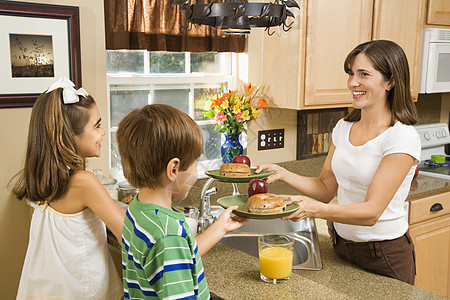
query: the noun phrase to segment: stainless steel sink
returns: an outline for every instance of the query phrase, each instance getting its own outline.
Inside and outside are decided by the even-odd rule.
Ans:
[[[257,239],[261,234],[270,233],[279,233],[288,234],[293,237],[295,241],[294,246],[294,250],[293,269],[318,270],[322,270],[322,261],[319,248],[317,234],[314,219],[308,218],[299,222],[286,221],[278,219],[274,220],[251,220],[243,227],[233,232],[226,235],[220,242],[224,244],[254,256],[258,257]]]

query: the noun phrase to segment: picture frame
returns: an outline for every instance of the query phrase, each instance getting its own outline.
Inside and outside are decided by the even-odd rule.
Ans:
[[[331,136],[333,128],[334,128],[338,121],[348,114],[349,110],[346,106],[342,108],[323,109],[298,111],[297,116],[297,160],[298,160],[320,156],[327,155],[332,142]]]
[[[0,108],[32,107],[38,96],[55,81],[64,76],[72,80],[77,88],[81,86],[81,61],[79,7],[69,6],[6,1],[0,1],[0,66],[10,66],[0,68]]]

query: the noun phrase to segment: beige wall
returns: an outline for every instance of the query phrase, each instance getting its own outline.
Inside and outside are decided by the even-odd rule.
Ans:
[[[20,108],[16,109],[0,109],[0,139],[2,143],[0,150],[0,250],[0,256],[2,260],[2,272],[0,272],[0,299],[14,299],[16,293],[27,245],[30,215],[30,211],[24,202],[17,201],[7,189],[7,183],[14,174],[20,170],[25,152],[27,131],[31,108]],[[30,2],[76,6],[80,7],[80,23],[82,70],[82,85],[97,101],[103,120],[103,127],[107,129],[107,108],[105,52],[103,6],[103,1],[97,0],[92,1],[80,0],[35,0]],[[108,143],[107,136],[103,138],[102,158],[93,160],[88,164],[88,168],[102,168],[104,172],[108,170]]]

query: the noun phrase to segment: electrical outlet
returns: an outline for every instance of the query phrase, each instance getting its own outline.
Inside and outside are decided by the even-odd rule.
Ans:
[[[284,148],[284,134],[285,130],[283,129],[278,129],[274,130],[268,130],[258,131],[258,150],[264,150],[280,148]]]

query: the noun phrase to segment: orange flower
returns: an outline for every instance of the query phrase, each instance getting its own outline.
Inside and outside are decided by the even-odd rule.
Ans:
[[[219,96],[217,93],[216,98],[217,99],[212,99],[211,108],[211,109],[216,106],[219,106],[220,107],[224,100],[224,97],[223,96],[219,98]]]
[[[250,82],[247,86],[245,83],[243,84],[245,92],[246,95],[250,95],[254,90],[256,87],[254,84],[253,87],[251,83]]]
[[[257,105],[257,109],[266,108],[266,111],[268,111],[268,109],[270,106],[267,100],[264,100],[261,96],[258,98]]]

